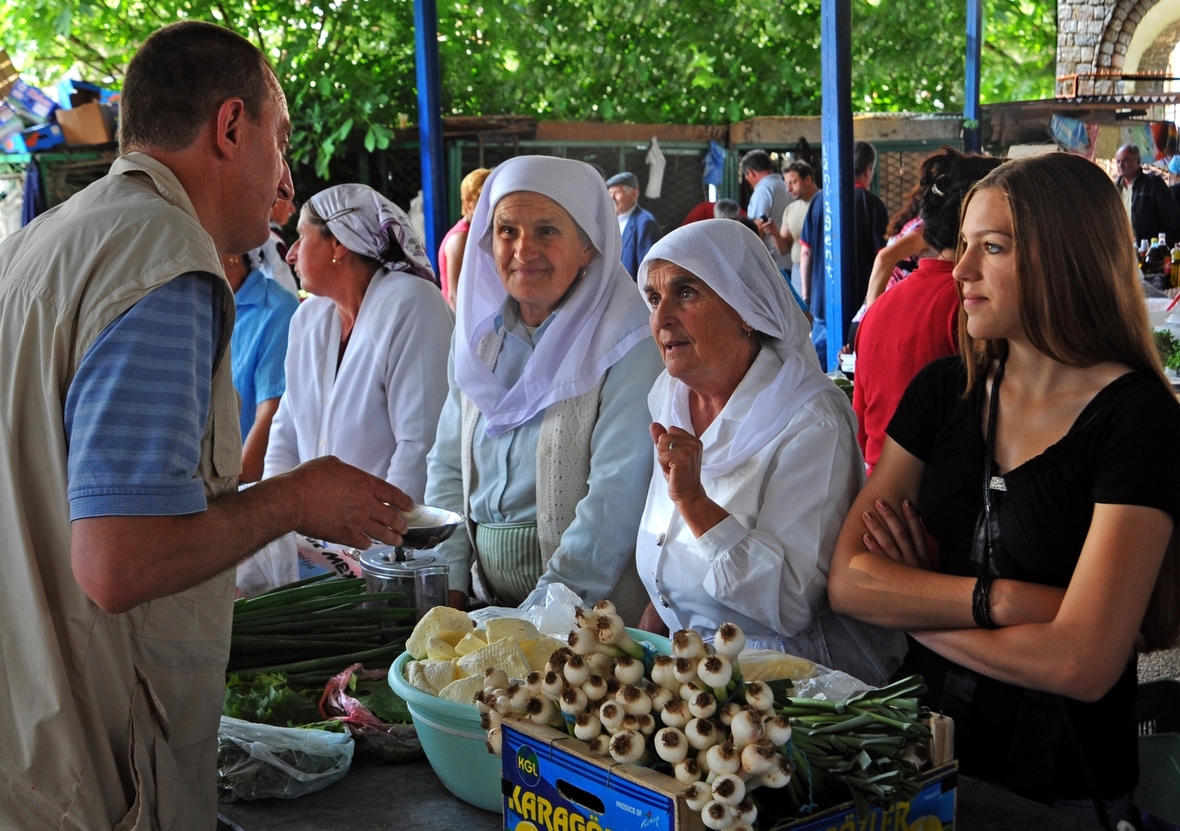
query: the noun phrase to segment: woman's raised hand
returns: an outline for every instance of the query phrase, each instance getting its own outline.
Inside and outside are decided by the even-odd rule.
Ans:
[[[675,504],[706,496],[701,481],[701,469],[703,446],[697,437],[676,426],[668,428],[655,421],[649,427],[657,449],[657,458],[668,485],[669,497]]]
[[[678,427],[667,428],[656,421],[650,425],[651,435],[656,446],[658,463],[668,483],[668,495],[694,535],[699,537],[729,516],[725,509],[709,498],[701,481],[703,446],[697,437]]]
[[[925,527],[914,505],[907,499],[902,501],[902,512],[898,512],[885,500],[879,499],[874,503],[875,511],[866,511],[861,515],[868,532],[863,537],[864,544],[870,552],[884,555],[899,563],[928,570],[934,567],[928,551]]]

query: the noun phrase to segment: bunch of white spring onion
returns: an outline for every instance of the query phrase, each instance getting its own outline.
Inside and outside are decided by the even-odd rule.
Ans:
[[[789,720],[775,713],[771,688],[761,682],[743,683],[736,661],[746,639],[736,624],[722,624],[710,648],[694,630],[680,630],[672,636],[672,656],[656,656],[646,678],[643,649],[629,636],[608,600],[589,610],[578,609],[578,627],[569,634],[568,647],[554,651],[543,673],[533,672],[523,682],[511,683],[502,670],[488,670],[484,691],[476,696],[491,753],[501,754],[500,721],[509,715],[565,730],[588,744],[591,753],[611,757],[620,763],[649,764],[657,757],[672,766],[674,778],[690,786],[685,794],[690,809],[701,812],[705,826],[716,831],[749,831],[758,814],[749,792],[758,787],[781,788],[789,783],[793,768],[781,751],[791,736]]]

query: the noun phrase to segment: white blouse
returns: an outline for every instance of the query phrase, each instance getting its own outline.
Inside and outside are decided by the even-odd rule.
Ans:
[[[305,300],[292,318],[286,362],[287,388],[273,422],[264,467],[264,478],[288,471],[300,463],[329,454],[394,484],[420,503],[426,486],[426,456],[433,444],[440,413],[447,396],[447,361],[454,319],[437,287],[408,272],[382,272],[375,276],[366,292],[339,369],[337,365],[342,323],[333,300],[314,296]]]
[[[710,638],[722,622],[734,622],[743,629],[751,646],[780,649],[850,673],[870,683],[878,683],[899,665],[905,639],[878,630],[864,633],[862,624],[832,614],[827,601],[827,575],[838,532],[863,481],[863,463],[856,441],[855,419],[843,393],[833,385],[799,410],[778,437],[730,474],[701,480],[707,494],[731,515],[696,539],[668,496],[666,478],[656,464],[637,540],[637,569],[661,618],[670,629],[692,628]],[[725,457],[756,397],[776,377],[782,362],[770,349],[763,349],[717,418],[701,436],[705,464]],[[652,413],[660,413],[674,383],[666,371],[656,382],[648,399]],[[679,400],[671,402],[680,424],[691,424],[685,387]],[[865,650],[886,654],[864,657]]]

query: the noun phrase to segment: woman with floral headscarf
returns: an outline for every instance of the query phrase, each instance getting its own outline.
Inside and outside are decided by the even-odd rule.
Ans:
[[[640,267],[637,281],[651,311],[651,328],[666,367],[648,396],[658,470],[653,473],[636,545],[637,569],[653,601],[645,625],[655,612],[670,629],[692,628],[710,639],[722,622],[738,623],[751,646],[784,650],[880,686],[901,663],[905,641],[897,635],[832,613],[827,602],[827,575],[836,536],[864,477],[849,400],[820,370],[806,320],[758,236],[734,221],[701,221],[674,231],[654,245]]]
[[[391,483],[421,502],[426,480],[426,459],[446,394],[446,360],[453,323],[419,239],[406,214],[370,187],[351,184],[333,187],[316,194],[304,206],[297,226],[299,237],[286,256],[297,271],[303,288],[314,296],[303,302],[292,320],[286,365],[287,387],[274,420],[265,465],[264,478],[282,473],[309,459],[332,454]]]
[[[453,604],[464,605],[470,576],[474,597],[503,605],[521,605],[537,587],[560,582],[591,603],[611,596],[626,622],[635,623],[647,599],[634,571],[634,538],[651,460],[646,448],[646,394],[660,366],[648,331],[646,310],[620,260],[622,241],[615,212],[601,176],[586,163],[552,157],[522,156],[498,165],[487,179],[473,215],[460,277],[449,396],[430,457],[427,502],[465,514],[468,533],[456,533],[436,550],[449,562]]]

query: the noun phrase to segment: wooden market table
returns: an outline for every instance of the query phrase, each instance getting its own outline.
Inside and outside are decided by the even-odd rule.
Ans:
[[[355,831],[415,831],[419,829],[455,829],[459,831],[502,831],[501,816],[472,807],[452,796],[434,774],[428,762],[424,760],[403,765],[370,767],[356,764],[343,780],[317,793],[292,800],[271,799],[220,805],[224,831]],[[1039,831],[1095,831],[1099,828],[971,778],[959,776],[956,831],[1009,831],[1035,828]]]

